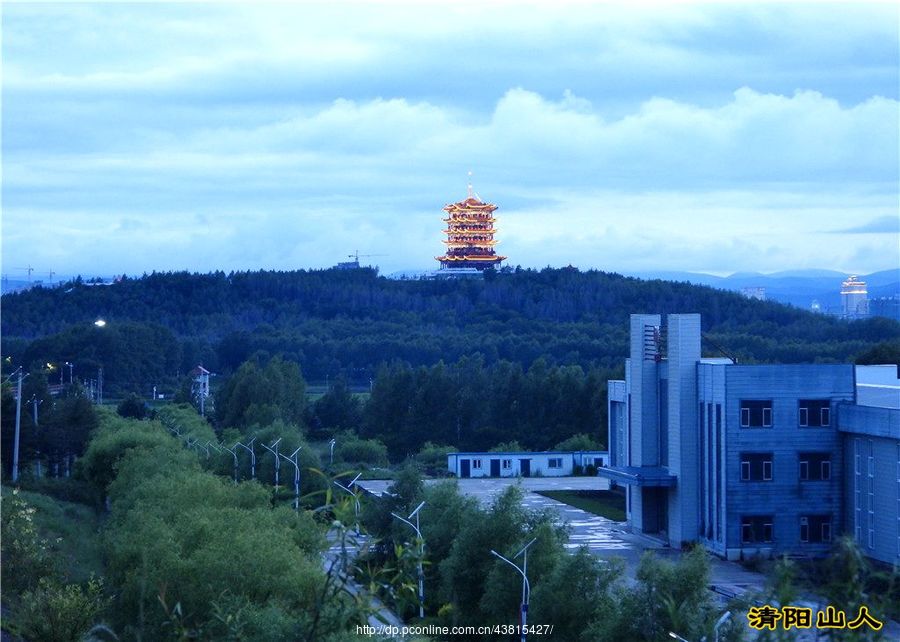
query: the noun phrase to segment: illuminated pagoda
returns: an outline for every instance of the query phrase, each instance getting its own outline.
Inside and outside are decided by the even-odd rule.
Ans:
[[[448,224],[444,232],[448,236],[442,242],[448,246],[443,256],[435,257],[441,264],[441,269],[472,269],[483,270],[497,266],[508,257],[497,255],[493,247],[499,242],[494,239],[495,232],[493,212],[497,209],[496,205],[483,202],[473,190],[469,182],[467,198],[463,201],[446,205],[443,209],[449,216],[442,220]]]

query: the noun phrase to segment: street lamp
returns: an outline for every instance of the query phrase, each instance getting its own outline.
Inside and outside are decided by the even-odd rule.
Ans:
[[[714,638],[715,642],[719,642],[719,630],[731,617],[731,611],[725,611],[722,616],[718,619],[714,627]]]
[[[74,363],[72,363],[67,361],[66,360],[65,365],[69,367],[70,371],[70,385],[73,384],[73,373]]]
[[[422,563],[424,556],[424,539],[419,528],[419,518],[418,514],[421,508],[426,504],[423,500],[406,519],[392,512],[391,514],[414,529],[417,535],[417,542],[419,546],[418,565],[419,619],[424,618],[424,576]],[[415,515],[416,523],[414,524],[410,521]]]
[[[332,438],[329,443],[330,449],[330,465],[333,465],[333,457],[334,449],[336,442],[337,441],[333,438]]]
[[[105,327],[106,323],[105,319],[99,318],[94,322],[95,327],[101,328]]]
[[[355,513],[357,536],[360,534],[359,518],[360,506],[359,498],[358,494],[350,489],[358,480],[362,473],[359,473],[346,487],[335,480],[334,484],[348,493],[354,498],[355,506]]]
[[[224,450],[232,454],[233,458],[233,473],[234,483],[237,484],[238,482],[238,468],[239,464],[236,450],[237,444],[230,448],[223,444],[221,447]]]
[[[678,641],[679,642],[689,642],[689,641],[682,637],[671,631],[668,632],[669,637]]]
[[[270,446],[262,444],[264,448],[270,451],[274,456],[274,485],[277,492],[279,484],[279,476],[280,462],[278,450],[278,446],[284,437],[280,437]]]
[[[523,565],[521,568],[513,562],[491,548],[491,553],[512,566],[521,574],[523,579],[522,590],[521,617],[521,633],[520,638],[521,642],[526,642],[527,613],[530,595],[530,584],[527,575],[527,549],[535,542],[537,538],[533,538],[530,542],[523,547],[512,559],[518,558],[520,555],[524,555],[523,560]]]
[[[280,456],[294,465],[295,470],[294,483],[295,496],[294,505],[295,510],[299,511],[300,478],[300,470],[298,462],[298,454],[302,447],[302,446],[296,449],[289,457],[282,454]]]
[[[249,451],[251,456],[251,478],[255,480],[256,466],[256,461],[255,452],[253,448],[253,444],[255,440],[255,437],[250,440],[247,445],[237,441],[234,447],[240,446]]]

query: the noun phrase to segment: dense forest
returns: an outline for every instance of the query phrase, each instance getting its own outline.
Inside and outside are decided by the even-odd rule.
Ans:
[[[896,351],[878,345],[900,337],[900,324],[884,318],[848,322],[707,287],[663,281],[643,281],[609,273],[547,268],[541,271],[509,270],[487,274],[484,281],[397,281],[379,277],[374,270],[210,273],[156,273],[101,286],[75,280],[57,288],[37,288],[3,296],[2,336],[5,372],[15,365],[75,363],[76,378],[92,377],[103,366],[106,388],[114,395],[132,391],[147,395],[153,385],[174,391],[178,378],[199,363],[220,374],[228,374],[253,355],[266,359],[278,355],[300,364],[305,379],[316,383],[340,376],[355,386],[369,385],[382,365],[398,361],[416,368],[478,355],[488,367],[504,360],[528,368],[540,357],[551,365],[609,369],[620,367],[626,352],[628,315],[637,312],[701,312],[708,354],[728,353],[746,362],[848,362],[876,348],[889,355]],[[105,328],[92,325],[98,317],[107,321]]]

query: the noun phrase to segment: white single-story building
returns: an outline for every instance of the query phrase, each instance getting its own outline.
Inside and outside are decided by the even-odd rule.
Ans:
[[[452,453],[448,455],[448,471],[460,478],[535,476],[551,477],[572,476],[576,465],[584,469],[588,466],[599,468],[608,465],[609,451],[545,451],[543,452],[482,452]]]

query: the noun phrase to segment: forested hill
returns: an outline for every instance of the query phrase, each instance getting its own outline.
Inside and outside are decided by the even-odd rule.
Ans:
[[[135,353],[165,346],[165,370],[185,370],[200,361],[221,372],[230,371],[257,351],[299,361],[308,380],[343,374],[350,380],[368,379],[380,363],[397,359],[422,366],[480,352],[488,363],[506,359],[527,366],[540,356],[552,363],[616,368],[626,354],[628,315],[637,312],[700,312],[711,343],[703,348],[713,355],[715,343],[746,361],[848,361],[877,344],[900,336],[900,324],[882,318],[849,323],[776,304],[746,299],[736,294],[684,283],[639,280],[609,273],[550,268],[489,274],[484,281],[396,281],[378,277],[374,270],[212,273],[156,273],[99,287],[76,281],[57,288],[39,288],[3,296],[2,329],[5,355],[25,360],[108,359],[114,336]],[[100,316],[108,323],[99,333],[90,324]],[[142,378],[135,372],[123,377],[122,381]],[[85,341],[97,344],[83,355]],[[129,362],[135,363],[139,354],[130,354]]]

